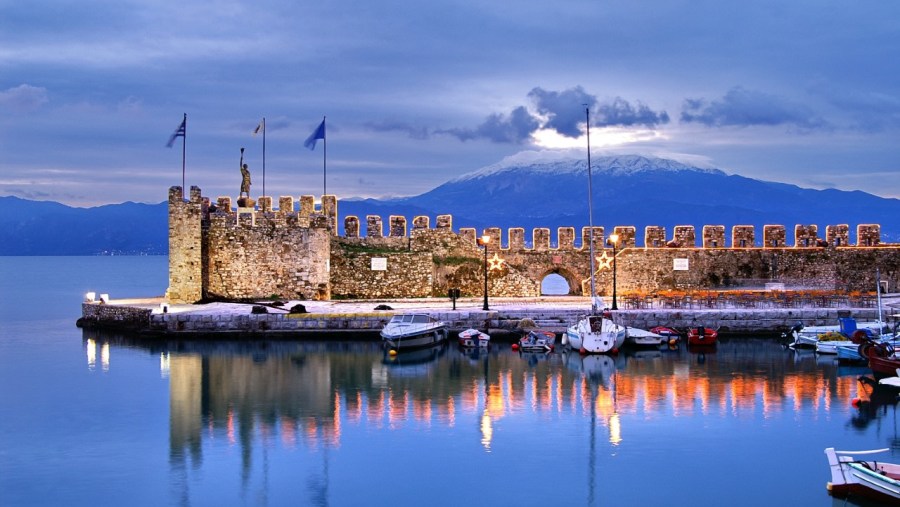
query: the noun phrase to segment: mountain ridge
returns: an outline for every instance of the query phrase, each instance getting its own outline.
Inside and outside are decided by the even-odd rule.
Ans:
[[[820,238],[825,236],[825,225],[849,224],[853,243],[857,224],[881,223],[883,242],[900,242],[900,199],[884,198],[856,190],[806,189],[796,185],[752,179],[713,168],[700,168],[672,160],[639,156],[617,156],[592,159],[593,224],[610,230],[614,226],[635,226],[638,245],[642,246],[645,226],[663,226],[669,238],[675,225],[694,225],[699,239],[703,225],[724,225],[728,239],[734,225],[753,225],[756,229],[757,244],[761,244],[764,224],[784,224],[791,245],[794,224],[818,224]],[[386,220],[391,214],[408,217],[452,214],[454,229],[498,227],[504,230],[515,227],[528,229],[549,228],[554,239],[558,227],[575,227],[580,245],[580,229],[589,224],[587,162],[573,158],[540,161],[538,156],[516,156],[450,180],[418,196],[387,199],[341,199],[338,205],[340,234],[345,216],[381,215]],[[0,197],[0,212],[10,218],[8,226],[0,230],[0,255],[166,254],[168,249],[167,202],[144,204],[130,202],[87,208],[74,208],[51,201],[31,201],[14,197]],[[366,220],[361,220],[361,234],[366,235]]]

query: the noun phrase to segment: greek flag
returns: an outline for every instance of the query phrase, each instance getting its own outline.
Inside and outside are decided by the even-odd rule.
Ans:
[[[186,115],[180,125],[170,138],[166,146],[171,148],[177,137],[185,137],[186,133]]]
[[[320,124],[312,134],[308,137],[304,143],[304,146],[311,150],[314,150],[318,139],[325,140],[325,120],[324,117]]]

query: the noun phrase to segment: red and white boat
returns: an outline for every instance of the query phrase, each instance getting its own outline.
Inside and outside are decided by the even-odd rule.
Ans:
[[[703,327],[703,328],[697,327],[688,329],[687,338],[689,345],[714,345],[717,341],[718,334],[716,329]]]
[[[664,326],[656,326],[658,327],[651,328],[650,332],[660,335],[666,338],[669,343],[673,343],[673,340],[677,342],[681,337],[681,333],[674,329]]]
[[[459,333],[458,340],[460,346],[467,348],[488,348],[490,343],[490,336],[487,334],[471,328]]]
[[[825,449],[831,473],[831,482],[827,483],[827,489],[833,497],[846,498],[850,496],[861,496],[891,505],[900,505],[900,465],[881,461],[871,461],[856,459],[855,456],[889,452],[890,448],[862,451],[837,451],[833,448]]]

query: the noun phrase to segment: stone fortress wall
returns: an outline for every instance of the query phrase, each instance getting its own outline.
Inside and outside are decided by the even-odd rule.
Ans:
[[[452,215],[438,215],[433,228],[428,216],[415,216],[410,223],[404,216],[366,216],[366,235],[362,235],[359,217],[345,217],[343,236],[337,236],[337,197],[324,195],[318,208],[313,196],[281,197],[275,210],[270,197],[260,197],[254,208],[233,208],[231,197],[219,197],[214,203],[200,195],[200,189],[192,186],[189,200],[183,200],[181,187],[172,187],[169,192],[170,284],[166,297],[172,302],[192,302],[204,299],[278,298],[291,299],[446,297],[450,288],[458,288],[463,296],[482,296],[484,289],[485,250],[478,245],[479,233],[470,227],[453,232]],[[784,225],[764,225],[760,245],[753,225],[732,226],[729,239],[724,225],[705,225],[698,236],[694,226],[675,226],[670,238],[662,226],[645,227],[643,247],[636,246],[637,229],[627,225],[612,228],[619,239],[615,247],[616,290],[653,292],[668,289],[710,289],[743,286],[764,280],[784,283],[786,287],[874,290],[876,265],[891,291],[896,291],[900,274],[900,245],[882,243],[879,224],[856,225],[856,242],[851,245],[849,224],[828,225],[821,237],[817,225],[795,225],[793,245],[786,244],[787,231]],[[490,238],[487,244],[488,283],[490,296],[526,297],[541,295],[541,280],[553,272],[567,280],[570,294],[587,294],[590,290],[590,227],[582,227],[580,246],[575,245],[575,227],[559,227],[554,245],[548,228],[533,228],[528,242],[524,228],[487,228],[482,235]],[[613,252],[603,227],[594,227],[595,285],[598,295],[612,294]]]

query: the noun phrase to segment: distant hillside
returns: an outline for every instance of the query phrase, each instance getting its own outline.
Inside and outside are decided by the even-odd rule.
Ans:
[[[857,191],[815,190],[732,175],[716,169],[694,167],[670,160],[635,156],[599,157],[592,161],[593,212],[594,224],[608,229],[619,224],[637,227],[638,245],[642,245],[644,227],[651,225],[664,226],[669,238],[675,225],[695,225],[699,237],[703,225],[725,225],[728,236],[733,225],[755,225],[759,244],[764,224],[785,224],[791,244],[794,224],[816,224],[824,237],[826,224],[850,224],[851,241],[855,241],[856,224],[881,223],[884,242],[900,242],[900,202]],[[576,159],[517,163],[511,159],[451,180],[420,196],[385,200],[340,200],[338,206],[341,233],[346,215],[358,215],[365,235],[365,215],[381,215],[386,227],[389,215],[430,216],[433,227],[437,214],[453,214],[454,228],[525,227],[527,240],[531,240],[530,228],[549,227],[555,242],[557,227],[570,226],[579,230],[588,224],[588,175],[586,161]],[[147,204],[126,203],[89,208],[73,208],[57,203],[0,196],[0,213],[8,220],[0,232],[0,255],[54,255],[167,254],[167,203]]]
[[[4,227],[0,228],[0,255],[155,255],[168,253],[167,202],[152,205],[129,202],[90,208],[74,208],[53,202],[24,200],[14,197],[0,197],[0,214],[5,217]]]

